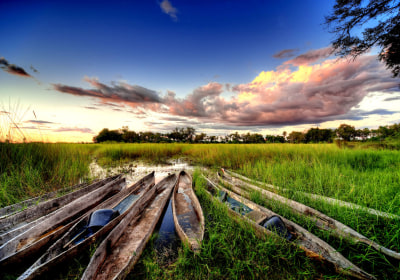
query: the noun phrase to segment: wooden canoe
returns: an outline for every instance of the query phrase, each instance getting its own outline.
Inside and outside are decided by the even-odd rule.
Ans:
[[[303,195],[313,200],[318,201],[322,201],[325,203],[336,206],[344,207],[349,209],[353,209],[372,215],[383,218],[390,219],[400,220],[400,216],[395,214],[385,212],[363,206],[353,203],[333,198],[315,194],[311,193],[308,193],[300,191],[295,191],[295,192]],[[227,172],[231,175],[238,178],[251,183],[255,183],[266,187],[273,190],[288,191],[290,190],[283,188],[253,180],[241,175],[231,171],[225,170]]]
[[[6,217],[0,220],[0,245],[4,244],[4,243],[44,220],[48,218],[46,215],[64,206],[80,197],[89,193],[112,181],[118,179],[121,175],[116,175],[97,182],[68,194],[46,201],[40,203],[34,206],[32,206],[22,211]],[[23,205],[28,205],[30,202],[24,202]]]
[[[43,194],[43,195],[27,199],[27,200],[14,204],[6,206],[0,209],[0,221],[5,218],[9,216],[13,215],[30,207],[35,206],[45,201],[47,201],[56,197],[60,194],[66,194],[73,191],[84,188],[89,184],[85,183],[81,183],[75,185],[56,190],[48,193]]]
[[[359,268],[348,260],[327,243],[300,226],[289,220],[243,197],[220,186],[215,184],[209,179],[205,177],[207,183],[207,187],[216,190],[220,190],[226,193],[230,198],[243,204],[251,210],[247,214],[243,215],[229,208],[229,214],[240,217],[248,221],[253,228],[260,234],[264,233],[268,235],[276,234],[276,232],[271,231],[262,226],[267,220],[273,217],[279,217],[283,223],[291,237],[283,237],[288,241],[293,243],[306,252],[307,255],[315,259],[324,260],[334,265],[337,272],[360,279],[376,279],[376,278]]]
[[[179,237],[183,242],[188,244],[191,249],[195,252],[199,251],[200,249],[204,234],[204,215],[200,204],[192,188],[192,179],[190,175],[184,171],[181,171],[178,177],[177,183],[172,194],[172,208],[175,227]]]
[[[371,240],[344,224],[310,207],[298,202],[261,188],[229,175],[232,174],[222,169],[222,173],[220,177],[221,181],[232,186],[233,191],[243,196],[250,197],[248,190],[256,191],[268,199],[272,199],[286,205],[296,212],[314,220],[316,226],[321,229],[325,230],[338,237],[346,238],[356,243],[363,243],[388,256],[400,260],[400,253],[387,248]]]
[[[140,213],[146,206],[148,202],[154,197],[156,190],[154,187],[155,180],[154,171],[137,182],[132,186],[125,189],[116,195],[112,197],[85,215],[76,223],[60,238],[32,265],[18,278],[19,280],[26,279],[38,279],[44,273],[50,271],[59,264],[70,260],[94,242],[99,242],[129,213],[134,216]],[[119,209],[119,215],[115,217],[105,225],[99,229],[93,234],[89,236],[81,235],[85,232],[90,221],[91,216],[95,211],[102,209]]]
[[[139,219],[136,222],[133,213],[129,213],[110,233],[102,242],[95,252],[90,262],[81,279],[83,280],[96,279],[100,280],[119,279],[124,279],[129,272],[134,267],[152,234],[158,222],[169,199],[176,182],[176,175],[172,174],[156,184],[157,195],[149,204],[140,216],[135,217]]]
[[[49,214],[36,225],[11,239],[0,247],[0,267],[4,267],[11,264],[25,262],[27,257],[43,252],[43,250],[46,244],[50,244],[69,229],[73,224],[72,222],[80,217],[88,211],[109,197],[120,191],[125,185],[125,178],[118,178],[93,191],[75,200],[54,212]]]

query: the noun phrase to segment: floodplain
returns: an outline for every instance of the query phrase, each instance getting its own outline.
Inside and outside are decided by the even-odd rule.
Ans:
[[[334,279],[348,279],[343,275],[337,274],[330,265],[309,257],[299,248],[278,237],[268,237],[260,239],[246,222],[230,218],[226,207],[210,198],[206,191],[205,182],[201,175],[205,172],[212,176],[222,167],[257,181],[280,187],[274,192],[314,208],[348,226],[384,246],[395,251],[400,252],[400,220],[366,213],[360,209],[353,209],[312,199],[305,194],[314,194],[340,200],[395,215],[400,215],[400,151],[396,150],[366,148],[361,146],[339,147],[334,144],[132,144],[57,144],[32,143],[20,144],[0,143],[1,158],[0,173],[0,208],[57,189],[104,176],[113,172],[125,173],[132,181],[148,171],[154,170],[161,175],[185,169],[193,173],[194,188],[202,206],[205,218],[205,234],[200,254],[194,254],[180,242],[175,253],[164,257],[157,249],[157,233],[155,233],[128,279]],[[353,263],[379,279],[396,279],[400,273],[399,261],[393,260],[365,245],[355,244],[348,240],[335,237],[328,232],[319,230],[310,219],[293,212],[282,203],[266,199],[254,191],[250,199],[297,223],[330,244]],[[80,279],[93,248],[61,270],[55,278],[64,279]]]

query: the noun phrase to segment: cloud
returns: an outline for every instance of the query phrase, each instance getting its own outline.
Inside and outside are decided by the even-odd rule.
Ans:
[[[261,72],[251,83],[238,85],[233,88],[238,94],[235,104],[241,109],[235,114],[231,114],[225,122],[246,126],[251,125],[288,125],[295,124],[316,123],[339,118],[346,115],[352,108],[360,103],[367,94],[377,91],[386,92],[395,91],[398,82],[390,77],[390,73],[385,68],[374,56],[364,56],[351,63],[344,60],[326,60],[318,64],[310,65],[301,65],[295,70],[280,68],[276,71]]]
[[[309,51],[304,54],[298,56],[293,59],[286,62],[283,64],[291,64],[295,66],[306,65],[316,62],[321,59],[325,59],[332,55],[333,53],[333,48],[331,47],[328,47],[320,49],[314,50]]]
[[[168,0],[163,0],[160,4],[160,6],[162,10],[165,14],[167,14],[175,21],[177,21],[177,16],[178,10],[174,7],[172,5]]]
[[[271,71],[262,71],[250,83],[233,85],[212,82],[198,87],[184,97],[179,97],[174,91],[167,91],[165,95],[160,95],[154,91],[139,86],[113,82],[111,86],[101,83],[96,79],[84,78],[93,87],[86,89],[54,84],[54,88],[61,92],[78,96],[84,96],[93,98],[100,102],[97,106],[108,106],[113,109],[122,110],[135,114],[137,118],[148,118],[153,111],[162,114],[161,119],[165,122],[163,127],[175,126],[176,123],[210,129],[224,127],[231,130],[240,129],[244,127],[276,127],[284,125],[312,124],[335,120],[356,119],[362,119],[371,114],[391,114],[391,111],[379,110],[368,112],[359,111],[355,110],[364,97],[384,93],[399,92],[398,81],[392,78],[391,74],[379,60],[374,55],[364,55],[353,61],[333,59],[327,59],[331,51],[331,47],[310,51],[286,62]],[[226,97],[222,94],[227,91],[231,92],[231,97]],[[153,122],[152,126],[160,126]],[[124,106],[130,106],[129,110]]]
[[[231,91],[236,94],[230,99],[221,97],[224,86],[218,83],[210,83],[195,90],[183,99],[177,98],[175,92],[168,92],[163,102],[167,107],[166,113],[177,116],[195,118],[205,123],[213,123],[231,126],[271,127],[275,126],[319,123],[331,120],[344,119],[361,119],[368,114],[389,114],[389,111],[376,110],[372,113],[352,112],[352,108],[356,107],[368,94],[372,95],[376,92],[391,92],[398,91],[398,81],[393,79],[383,64],[379,62],[375,56],[365,55],[350,63],[346,60],[326,59],[321,62],[312,64],[329,54],[331,48],[326,48],[319,50],[311,51],[290,61],[291,65],[299,65],[294,69],[283,67],[279,67],[274,71],[261,72],[251,83],[232,86]]]
[[[218,119],[223,119],[227,112],[238,109],[234,102],[229,102],[220,96],[224,89],[224,85],[216,82],[211,82],[209,84],[199,87],[183,99],[177,98],[175,93],[170,90],[164,98],[164,104],[169,108],[163,112],[168,113],[172,115],[203,118]]]
[[[30,120],[26,121],[27,123],[42,124],[54,124],[54,122],[45,121],[41,120]]]
[[[0,68],[1,68],[5,71],[11,74],[23,77],[27,77],[31,78],[32,76],[30,75],[22,68],[13,64],[9,64],[7,60],[3,57],[0,57]]]
[[[282,59],[287,58],[293,57],[295,54],[295,52],[298,52],[298,49],[286,49],[284,50],[283,50],[273,55],[274,58]]]
[[[89,128],[85,128],[71,127],[61,127],[57,129],[52,130],[55,132],[78,132],[85,133],[94,134],[93,130]]]
[[[53,84],[53,88],[58,91],[76,96],[91,97],[99,100],[104,105],[118,107],[115,103],[122,105],[127,105],[132,107],[145,106],[146,104],[157,103],[161,103],[162,101],[159,95],[155,91],[136,85],[130,85],[126,83],[118,82],[112,82],[110,86],[101,83],[96,79],[87,78],[83,79],[93,87],[90,89],[86,89],[58,84]]]
[[[99,108],[91,106],[86,106],[83,108],[87,109],[92,110],[99,110]]]
[[[393,97],[389,97],[383,100],[386,101],[395,101],[400,100],[400,96],[397,96]]]

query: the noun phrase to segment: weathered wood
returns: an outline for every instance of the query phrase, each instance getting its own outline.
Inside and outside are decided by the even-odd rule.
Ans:
[[[350,209],[356,210],[373,215],[380,217],[391,219],[395,219],[399,220],[400,216],[395,214],[385,212],[370,208],[353,203],[348,202],[333,198],[315,194],[299,191],[293,191],[296,193],[301,194],[307,197],[317,201],[322,201],[328,204],[336,206],[344,207]],[[289,191],[288,189],[282,188],[269,184],[264,183],[254,180],[253,180],[229,170],[224,171],[228,173],[233,176],[241,179],[245,181],[255,183],[259,185],[264,186],[270,189],[278,190],[283,191]]]
[[[127,215],[124,220],[119,223],[102,242],[95,252],[81,279],[83,280],[96,279],[100,280],[119,279],[124,279],[129,272],[134,267],[152,234],[161,216],[171,194],[173,188],[176,182],[176,175],[172,174],[162,180],[155,186],[158,194],[149,204],[140,216],[138,221],[134,221],[134,217],[132,212]]]
[[[66,262],[78,254],[87,247],[95,242],[100,242],[127,214],[132,212],[133,217],[138,214],[143,210],[147,203],[155,194],[156,190],[154,187],[154,171],[152,173],[146,176],[130,187],[125,189],[88,213],[83,217],[74,225],[59,239],[32,265],[18,278],[19,280],[40,278],[42,274],[53,269],[57,265],[63,262]],[[65,248],[65,245],[85,228],[90,218],[91,213],[98,209],[113,208],[117,206],[116,204],[124,197],[128,197],[130,195],[137,195],[136,200],[124,211],[95,233],[78,244],[71,244]]]
[[[184,171],[181,171],[178,177],[177,183],[172,194],[172,208],[175,227],[178,234],[182,241],[187,243],[191,249],[195,252],[199,251],[204,234],[204,215],[200,204],[192,188],[192,179],[189,174]]]
[[[337,272],[361,279],[376,279],[376,278],[359,268],[348,260],[328,244],[302,227],[264,207],[260,206],[253,202],[242,197],[235,193],[213,183],[212,181],[205,177],[208,186],[227,192],[228,195],[234,199],[244,204],[254,210],[265,213],[268,217],[277,216],[281,218],[289,232],[294,236],[291,241],[305,251],[308,256],[328,261],[334,265]],[[259,231],[262,230],[267,234],[275,234],[261,226],[261,225],[250,219],[244,216],[240,216],[244,219],[248,220],[253,227]],[[229,209],[230,212],[235,211]]]
[[[259,187],[233,177],[231,177],[225,173],[219,178],[226,183],[240,188],[234,188],[233,191],[243,196],[249,197],[248,189],[259,192],[263,196],[268,199],[272,199],[290,207],[294,211],[314,220],[316,226],[321,229],[329,231],[332,234],[338,237],[346,238],[356,243],[363,243],[388,256],[400,260],[400,254],[397,252],[387,248],[371,240],[344,224],[310,207],[296,201],[287,198]]]
[[[2,221],[1,220],[18,212],[26,209],[32,206],[35,206],[42,202],[43,202],[58,196],[60,194],[66,193],[77,190],[78,189],[84,188],[88,184],[86,183],[82,183],[71,186],[70,186],[50,192],[36,197],[30,198],[24,201],[11,205],[6,206],[0,209],[0,222]]]
[[[54,212],[47,215],[42,221],[31,228],[11,239],[0,247],[0,266],[4,267],[9,264],[23,262],[26,257],[39,252],[48,243],[55,240],[64,233],[72,226],[72,222],[113,194],[121,190],[122,187],[125,186],[125,178],[119,178],[75,200]]]
[[[64,206],[82,196],[89,193],[111,181],[117,179],[119,175],[113,176],[97,182],[76,191],[54,199],[43,202],[7,217],[0,220],[0,245],[2,245],[13,237],[23,232],[44,220],[44,217],[48,214]]]

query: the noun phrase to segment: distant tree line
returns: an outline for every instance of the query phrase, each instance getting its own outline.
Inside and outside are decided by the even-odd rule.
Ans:
[[[176,128],[169,133],[139,132],[131,131],[125,126],[120,129],[112,130],[105,128],[98,133],[93,139],[94,143],[99,143],[109,141],[131,143],[228,143],[330,143],[337,139],[347,141],[377,141],[389,138],[400,138],[400,123],[387,126],[381,126],[377,129],[371,129],[367,128],[361,129],[355,129],[355,127],[347,124],[342,124],[336,129],[327,129],[311,128],[305,132],[293,131],[287,135],[286,131],[281,135],[262,135],[258,133],[252,133],[240,134],[237,132],[223,136],[215,136],[202,133],[196,134],[196,130],[192,127],[180,128]]]

